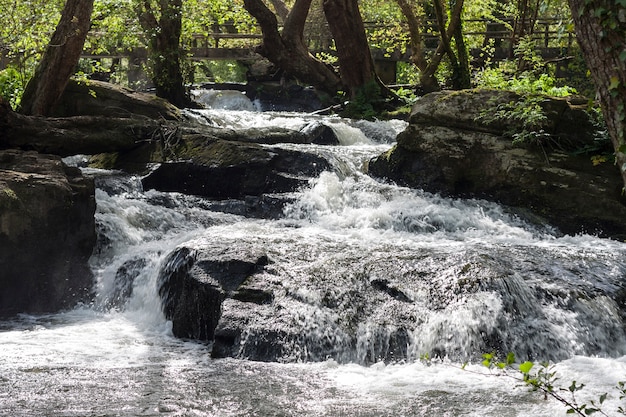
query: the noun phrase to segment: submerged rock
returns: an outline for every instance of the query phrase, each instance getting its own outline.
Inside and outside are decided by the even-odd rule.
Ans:
[[[78,169],[67,167],[59,157],[29,152],[9,150],[0,152],[0,318],[20,313],[39,313],[52,312],[75,305],[79,301],[87,301],[91,294],[93,277],[88,262],[96,241],[94,213],[95,209],[94,186],[93,180],[83,177]]]
[[[595,145],[593,125],[583,110],[563,99],[545,99],[542,105],[548,117],[542,127],[551,138],[542,145],[515,146],[505,132],[521,128],[518,121],[487,123],[479,116],[500,103],[508,103],[519,98],[515,93],[475,90],[458,92],[443,92],[430,94],[419,100],[413,107],[409,127],[397,137],[397,145],[388,152],[370,161],[369,170],[371,175],[392,180],[400,184],[444,195],[468,198],[483,198],[533,213],[567,234],[587,233],[620,238],[626,237],[626,208],[621,192],[623,186],[617,168],[608,162],[595,167],[589,155],[582,155],[572,150]]]

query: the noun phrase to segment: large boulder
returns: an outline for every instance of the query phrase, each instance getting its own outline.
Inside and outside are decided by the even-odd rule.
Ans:
[[[139,92],[117,85],[95,80],[76,81],[71,79],[55,107],[51,116],[58,117],[81,116],[89,115],[94,116],[127,117],[140,115],[159,120],[160,119],[178,120],[181,116],[179,110],[167,101],[152,94]]]
[[[353,360],[356,356],[359,334],[356,324],[364,315],[371,314],[385,304],[407,303],[408,297],[396,287],[397,283],[382,279],[374,280],[370,283],[358,283],[361,297],[353,297],[354,289],[348,284],[361,279],[344,270],[337,282],[311,282],[308,270],[293,274],[269,257],[266,250],[251,239],[234,239],[230,241],[216,241],[208,238],[187,242],[169,254],[159,274],[159,289],[166,316],[171,321],[174,335],[183,338],[211,342],[211,356],[216,357],[235,357],[261,361],[323,360],[331,357],[341,361]],[[373,356],[377,359],[393,360],[406,357],[409,334],[403,325],[382,329],[385,339]],[[297,289],[326,298],[324,306],[315,307]],[[293,249],[302,254],[310,249],[302,244]],[[336,269],[332,263],[326,266],[328,271]],[[412,321],[405,317],[397,322]],[[319,268],[312,264],[311,269]]]
[[[215,337],[215,330],[221,317],[222,304],[226,298],[236,299],[259,303],[271,301],[271,294],[247,289],[245,285],[247,280],[262,269],[269,262],[265,253],[231,250],[227,247],[212,246],[203,247],[201,251],[182,246],[170,254],[159,276],[159,293],[162,298],[166,317],[172,321],[174,336],[211,342]]]
[[[333,240],[334,244],[311,247],[311,241],[286,229],[282,234],[271,237],[242,233],[210,235],[186,242],[168,255],[159,274],[160,292],[165,312],[177,337],[209,341],[211,356],[243,358],[252,360],[293,362],[334,360],[344,363],[367,363],[408,360],[424,353],[464,361],[494,351],[501,355],[513,351],[530,360],[557,360],[580,354],[590,355],[609,354],[624,338],[623,281],[626,265],[615,264],[615,254],[577,253],[552,247],[505,245],[457,246],[453,248],[420,248],[399,243],[390,250],[388,244],[369,241],[366,245],[351,250]],[[607,281],[606,265],[615,265],[614,272]]]
[[[94,215],[95,211],[94,181],[83,177],[78,169],[66,166],[59,157],[15,150],[0,151],[0,318],[20,313],[40,313],[57,311],[88,299],[91,294],[93,277],[88,262],[96,240]]]
[[[328,161],[310,154],[278,148],[272,149],[254,144],[220,140],[207,141],[205,137],[188,138],[186,150],[177,152],[177,159],[163,163],[142,180],[145,189],[155,189],[161,191],[172,191],[218,199],[241,198],[247,196],[259,196],[263,194],[290,192],[307,183],[308,179],[317,175],[329,167]]]
[[[488,124],[481,115],[500,104],[514,102],[520,98],[515,93],[477,90],[459,92],[443,92],[430,94],[419,100],[413,107],[408,128],[398,136],[397,145],[386,153],[370,161],[369,170],[371,175],[392,180],[403,185],[449,196],[488,199],[519,209],[518,213],[531,213],[530,217],[544,219],[564,233],[573,234],[583,232],[618,238],[626,238],[626,208],[621,192],[623,185],[616,167],[609,163],[594,165],[590,157],[574,150],[597,145],[594,128],[586,113],[577,105],[564,99],[545,98],[542,105],[548,118],[541,127],[550,138],[539,145],[515,145],[505,133],[523,128],[516,119]]]

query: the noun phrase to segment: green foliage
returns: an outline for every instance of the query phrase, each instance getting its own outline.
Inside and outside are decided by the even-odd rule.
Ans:
[[[567,387],[557,386],[558,378],[553,365],[546,362],[537,365],[529,360],[517,365],[515,356],[511,351],[503,361],[499,360],[494,353],[483,354],[482,365],[493,371],[497,370],[501,374],[521,382],[532,390],[543,393],[545,399],[551,398],[558,401],[566,407],[566,414],[573,414],[581,416],[587,416],[597,413],[606,417],[612,416],[601,408],[610,394],[606,393],[600,394],[597,399],[581,403],[576,395],[585,388],[585,384],[579,384],[574,380]],[[626,382],[620,381],[615,388],[621,401],[626,397]],[[626,415],[626,410],[619,405],[615,411],[616,415]]]
[[[64,2],[63,0],[0,0],[0,61],[5,61],[6,68],[0,67],[0,92],[14,107],[19,104],[23,90],[26,84],[31,77],[40,58],[59,19]]]
[[[541,58],[537,56],[530,41],[522,41],[518,49],[524,60],[530,66],[529,70],[516,75],[516,69],[511,62],[503,62],[497,67],[484,69],[477,74],[476,83],[479,88],[513,91],[521,95],[519,100],[506,103],[491,102],[481,113],[477,119],[487,124],[502,122],[515,127],[505,133],[516,143],[540,143],[550,136],[542,129],[547,119],[542,106],[545,96],[561,97],[576,94],[576,90],[568,86],[558,86],[555,78],[549,74],[538,71],[544,66]]]
[[[376,109],[375,104],[383,102],[383,99],[379,85],[374,81],[372,81],[360,88],[356,93],[353,99],[347,103],[347,104],[341,115],[345,117],[358,119],[373,120],[379,117],[380,112]]]
[[[414,89],[411,89],[400,86],[400,87],[394,89],[394,93],[408,105],[412,105],[417,99],[417,97]]]
[[[558,86],[555,78],[549,74],[543,73],[537,75],[531,71],[524,72],[515,76],[515,70],[511,67],[511,63],[506,61],[494,68],[486,68],[478,72],[475,79],[477,87],[482,88],[513,91],[522,94],[541,94],[556,97],[563,97],[578,93],[574,88],[567,86]]]
[[[194,82],[198,83],[210,81],[211,82],[246,82],[246,67],[236,61],[205,61],[195,63]]]
[[[92,16],[92,25],[85,43],[85,49],[95,54],[112,54],[123,53],[144,44],[141,30],[134,7],[134,0],[95,0]]]
[[[0,72],[0,96],[6,100],[14,110],[18,108],[23,91],[25,87],[25,81],[22,73],[13,67],[10,66]]]
[[[513,101],[506,103],[495,104],[495,101],[486,109],[482,111],[478,119],[487,124],[502,122],[515,127],[504,133],[508,136],[510,136],[515,144],[530,143],[541,143],[542,139],[550,136],[543,129],[547,118],[541,105],[544,99],[538,95],[522,95],[518,101]]]
[[[366,28],[369,43],[372,48],[381,50],[389,56],[393,52],[398,50],[405,54],[409,39],[408,32],[403,24],[404,20],[400,9],[395,1],[385,0],[371,0],[366,2],[360,2],[360,8],[364,21],[369,23]]]

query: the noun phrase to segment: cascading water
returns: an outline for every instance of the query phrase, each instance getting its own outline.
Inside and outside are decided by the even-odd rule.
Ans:
[[[236,128],[255,126],[281,126],[300,131],[315,123],[324,123],[334,129],[342,146],[281,144],[275,146],[314,153],[328,160],[334,168],[313,179],[302,190],[281,197],[286,203],[281,218],[271,220],[244,217],[204,198],[141,189],[140,179],[120,173],[85,169],[85,174],[97,177],[99,243],[91,264],[97,278],[95,303],[62,314],[20,317],[0,324],[0,416],[96,416],[298,416],[564,416],[565,408],[532,393],[514,381],[489,375],[479,364],[481,353],[494,349],[534,360],[551,360],[566,387],[572,379],[589,385],[588,399],[610,390],[616,381],[626,379],[626,337],[623,324],[624,279],[626,272],[624,244],[588,236],[558,236],[548,227],[527,224],[501,206],[483,201],[448,199],[374,180],[363,173],[365,162],[388,149],[403,122],[357,122],[285,113],[257,113],[236,95],[237,111],[216,110],[190,111],[187,115],[209,125]],[[165,261],[176,248],[183,247],[238,251],[261,250],[271,262],[262,278],[275,289],[272,303],[259,307],[242,331],[238,359],[211,359],[208,345],[174,338],[161,308],[157,279]],[[267,328],[277,337],[271,344],[279,354],[274,363],[247,361],[257,354]],[[229,299],[223,314],[238,315],[245,306]],[[428,364],[417,360],[426,353],[441,359]],[[615,409],[619,401],[616,394],[607,400],[606,407]]]

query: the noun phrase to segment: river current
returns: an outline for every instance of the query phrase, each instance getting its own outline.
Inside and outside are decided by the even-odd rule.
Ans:
[[[375,180],[362,173],[367,160],[389,149],[404,122],[351,122],[337,118],[285,113],[260,112],[240,97],[227,92],[227,100],[216,106],[232,108],[189,112],[188,116],[222,127],[280,126],[300,131],[313,121],[333,127],[342,145],[274,145],[313,153],[329,160],[334,167],[289,196],[281,218],[272,220],[243,217],[221,203],[179,194],[142,190],[139,177],[84,168],[85,174],[97,177],[97,217],[99,245],[90,262],[97,279],[95,302],[59,314],[24,316],[0,323],[0,416],[531,416],[565,416],[565,406],[532,391],[517,380],[481,366],[481,357],[496,334],[497,344],[533,361],[550,360],[559,379],[555,386],[569,387],[573,380],[587,385],[578,395],[580,402],[595,400],[604,392],[610,393],[602,408],[610,415],[622,404],[614,385],[626,378],[626,337],[623,320],[626,244],[586,235],[564,237],[547,226],[531,225],[497,204],[476,200],[449,199]],[[307,328],[320,330],[335,319],[324,308],[318,287],[310,283],[322,280],[326,292],[340,293],[365,275],[382,282],[393,274],[400,283],[427,275],[429,280],[417,286],[407,284],[403,294],[409,302],[393,301],[359,318],[356,346],[336,346],[336,354],[320,358],[294,351],[273,364],[239,359],[212,359],[206,344],[174,338],[161,309],[156,280],[164,259],[178,246],[195,242],[264,247],[276,269],[302,277],[299,285],[289,291],[305,302],[298,305],[279,298],[273,301],[285,309],[306,307]],[[396,316],[413,321],[404,357],[385,362],[378,360],[387,331],[394,328]],[[137,268],[132,288],[120,288],[115,274],[132,260]],[[476,265],[487,265],[492,276],[473,276],[469,271]],[[465,291],[458,272],[468,273],[476,287]],[[120,292],[129,294],[120,304]],[[66,162],[81,163],[79,156]],[[433,360],[419,360],[429,353]]]

